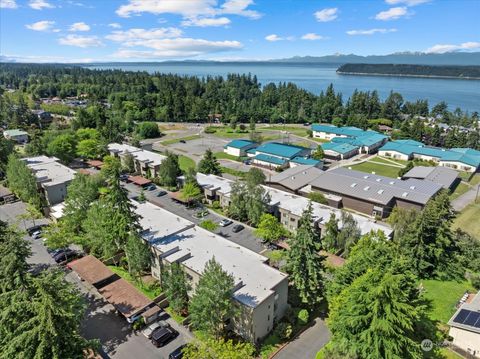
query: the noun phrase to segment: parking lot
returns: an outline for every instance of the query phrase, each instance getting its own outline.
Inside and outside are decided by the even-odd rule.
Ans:
[[[188,208],[184,205],[173,200],[171,198],[168,194],[161,197],[156,196],[160,188],[158,185],[156,191],[146,191],[144,192],[146,199],[150,202],[175,214],[180,217],[184,218],[198,224],[205,220],[210,220],[218,224],[224,217],[216,213],[210,211],[208,215],[200,219],[196,218],[194,215],[198,210],[198,208]],[[264,251],[265,247],[258,238],[254,236],[253,231],[250,227],[246,226],[244,229],[237,233],[233,233],[232,230],[233,226],[239,222],[233,221],[234,223],[226,227],[218,227],[214,232],[233,242],[249,249],[257,253]],[[132,197],[136,196],[140,193],[140,189],[135,185],[130,183],[125,185],[125,188],[129,191]]]
[[[87,287],[72,271],[66,274],[66,280],[73,282],[84,296],[87,304],[87,309],[81,330],[83,335],[88,339],[99,339],[101,346],[101,354],[103,358],[124,359],[139,358],[152,359],[157,358],[167,359],[169,354],[179,346],[191,340],[192,334],[185,328],[178,324],[165,313],[161,319],[166,321],[173,328],[179,332],[179,336],[161,348],[157,348],[140,332],[133,331],[125,319],[116,314],[114,307],[103,299],[96,289]],[[25,219],[25,227],[23,220],[19,218],[25,211],[26,205],[21,201],[0,206],[0,220],[7,222],[12,225],[18,225],[21,230],[33,226],[33,221]],[[45,247],[41,238],[34,239],[26,234],[25,238],[31,245],[32,254],[27,261],[34,266],[57,266]],[[35,220],[35,224],[48,223],[47,219]]]

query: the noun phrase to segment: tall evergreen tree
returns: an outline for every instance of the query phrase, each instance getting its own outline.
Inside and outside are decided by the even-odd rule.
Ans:
[[[188,297],[188,292],[191,288],[187,281],[186,274],[179,263],[172,263],[171,265],[167,266],[162,269],[162,285],[171,308],[177,313],[183,314],[187,310],[189,298]]]
[[[221,170],[220,165],[216,158],[211,149],[207,149],[201,161],[199,162],[197,170],[202,173],[204,174],[208,174],[221,175],[222,171]]]
[[[40,209],[42,202],[39,193],[38,194],[36,179],[33,173],[27,166],[24,161],[22,161],[13,153],[8,156],[8,162],[6,170],[6,175],[9,187],[15,195],[19,197],[23,201],[31,204]]]
[[[323,297],[323,284],[324,258],[318,253],[320,249],[320,241],[318,232],[313,228],[312,207],[311,201],[308,206],[304,211],[299,221],[299,226],[295,235],[289,242],[290,247],[287,258],[287,270],[294,285],[298,291],[301,299],[304,303],[313,307],[321,301]]]
[[[225,332],[225,321],[233,317],[236,311],[232,299],[232,291],[235,283],[233,276],[224,271],[220,264],[213,258],[207,262],[207,263],[199,281],[196,287],[195,292],[190,302],[189,309],[191,321],[193,326],[210,334],[217,338],[221,337]]]

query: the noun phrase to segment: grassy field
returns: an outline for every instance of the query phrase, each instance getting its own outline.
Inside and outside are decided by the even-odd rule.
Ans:
[[[193,159],[184,155],[179,155],[179,165],[181,170],[184,171],[185,171],[190,168],[195,168],[196,166],[196,165]]]
[[[174,124],[165,124],[159,125],[159,127],[160,131],[165,132],[163,131],[178,130],[185,130],[186,128],[186,126],[184,124],[180,123],[176,123]]]
[[[395,160],[383,157],[377,156],[369,160],[394,166],[395,165],[401,166],[405,166],[406,162],[407,161]]]
[[[480,220],[479,222],[480,214],[480,202],[476,202],[478,203],[473,203],[466,207],[457,217],[454,221],[453,228],[459,228],[468,233],[474,237],[480,240]]]
[[[308,135],[308,131],[310,128],[306,126],[304,127],[288,126],[276,125],[272,125],[274,126],[262,127],[257,128],[258,131],[284,131],[289,132],[298,136],[306,137]]]
[[[460,182],[453,193],[450,196],[450,200],[453,200],[457,198],[461,195],[467,192],[470,188],[469,186],[464,183]]]
[[[221,169],[222,173],[230,174],[230,175],[242,178],[245,177],[246,173],[246,172],[241,171],[233,169],[227,167],[221,166]]]
[[[167,145],[171,145],[180,142],[181,140],[186,141],[188,141],[198,139],[202,137],[199,135],[192,135],[190,136],[189,136],[173,139],[162,141],[161,144],[167,146]]]
[[[472,179],[468,182],[472,185],[476,185],[480,183],[480,174],[477,174],[472,177]]]
[[[126,270],[121,267],[114,266],[109,264],[108,268],[121,277],[129,282],[133,285],[142,293],[147,297],[152,300],[159,295],[162,291],[159,285],[151,285],[153,284],[148,285],[134,279]]]
[[[431,301],[432,307],[430,314],[431,320],[437,320],[443,323],[447,323],[456,310],[455,305],[465,292],[467,290],[473,291],[474,290],[470,283],[466,281],[462,282],[433,280],[424,280],[422,283],[425,289],[425,298]]]
[[[350,166],[352,170],[357,170],[362,172],[369,173],[375,172],[375,174],[395,178],[397,178],[400,168],[386,165],[378,164],[367,161],[365,162]]]
[[[224,152],[217,152],[213,155],[218,159],[227,159],[235,161],[240,161],[238,157],[228,154]]]

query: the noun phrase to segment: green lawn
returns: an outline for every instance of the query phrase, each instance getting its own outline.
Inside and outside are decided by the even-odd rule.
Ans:
[[[239,157],[234,156],[226,153],[224,152],[216,152],[214,154],[217,159],[227,159],[235,161],[240,161]]]
[[[142,293],[147,297],[152,300],[158,296],[162,291],[158,283],[148,285],[134,279],[124,268],[111,265],[109,265],[108,268],[121,277],[129,282],[133,285]]]
[[[469,182],[472,185],[476,185],[480,183],[480,174],[475,174]]]
[[[164,307],[164,311],[168,313],[172,319],[174,319],[178,324],[182,324],[182,323],[185,318],[179,314],[178,314],[171,309],[170,307],[166,307],[165,309]]]
[[[424,280],[422,283],[425,290],[425,298],[431,301],[432,307],[430,314],[430,318],[433,320],[437,320],[443,323],[447,323],[456,310],[455,305],[465,292],[467,290],[474,290],[470,283],[466,281],[462,282],[433,280]]]
[[[392,165],[405,166],[405,165],[407,161],[395,160],[383,157],[377,156],[369,160],[373,161],[386,164],[388,165]]]
[[[286,131],[295,134],[295,135],[304,137],[308,135],[308,130],[311,128],[306,126],[305,127],[287,126],[277,125],[273,125],[275,126],[261,127],[257,128],[258,131]]]
[[[474,237],[480,240],[480,220],[479,222],[480,214],[480,201],[477,203],[472,203],[459,213],[453,224],[453,228],[459,228],[468,233]]]
[[[265,339],[261,345],[260,350],[260,356],[262,359],[266,359],[270,357],[270,356],[280,345],[282,341],[281,340],[278,336],[272,333]]]
[[[188,141],[198,139],[202,137],[199,135],[192,135],[190,136],[189,136],[173,139],[162,141],[161,144],[166,146],[174,144],[180,142],[181,140],[186,141]]]
[[[241,171],[233,169],[227,167],[221,166],[221,169],[222,173],[226,173],[234,176],[242,178],[245,177],[246,173],[246,172]]]
[[[195,168],[196,166],[195,161],[189,157],[188,157],[184,155],[179,155],[179,165],[181,170],[184,171],[185,171],[190,168]]]
[[[460,182],[457,187],[456,187],[454,192],[450,195],[450,200],[453,200],[457,198],[468,191],[470,188],[469,186],[462,182]]]
[[[216,126],[212,126],[216,128],[216,132],[212,134],[214,135],[221,138],[227,138],[234,139],[243,138],[247,139],[249,136],[249,131],[247,130],[242,131],[238,129],[234,130],[232,128],[228,127]]]
[[[391,166],[378,164],[366,161],[362,163],[350,166],[352,170],[357,170],[362,172],[369,173],[375,172],[375,174],[395,178],[397,178],[400,168]]]

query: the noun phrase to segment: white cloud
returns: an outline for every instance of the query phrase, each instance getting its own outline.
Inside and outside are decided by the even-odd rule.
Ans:
[[[307,33],[302,36],[301,39],[306,40],[319,40],[324,39],[324,37],[320,35],[313,33]]]
[[[456,45],[454,44],[438,44],[431,47],[424,52],[431,53],[443,53],[464,50],[471,50],[480,49],[480,42],[467,42]]]
[[[345,32],[349,35],[372,35],[378,33],[384,34],[387,33],[395,32],[398,30],[394,28],[387,29],[383,28],[373,28],[375,29],[363,30],[350,30]]]
[[[74,31],[72,32],[78,31],[82,31],[82,32],[91,30],[90,29],[90,26],[87,24],[83,22],[78,22],[74,23],[70,26],[69,31]]]
[[[103,45],[103,44],[100,39],[96,36],[83,36],[70,34],[64,37],[63,37],[58,40],[59,44],[63,45],[79,47],[83,48],[92,47],[98,47]]]
[[[182,22],[182,26],[189,26],[208,27],[212,26],[213,27],[221,26],[225,26],[231,23],[230,19],[229,19],[225,17],[220,17],[218,18],[195,18],[187,19]]]
[[[390,10],[383,11],[376,14],[375,19],[385,21],[394,20],[408,15],[408,12],[406,7],[395,7],[393,8],[388,9]]]
[[[167,13],[181,15],[188,26],[224,26],[228,18],[222,17],[222,15],[236,15],[246,17],[252,19],[258,19],[263,15],[258,12],[247,8],[253,4],[253,0],[226,0],[219,8],[217,0],[129,0],[128,3],[119,7],[116,12],[120,16],[125,17],[146,12],[157,15]]]
[[[265,40],[272,42],[280,41],[284,41],[286,40],[290,41],[294,40],[294,37],[292,36],[285,37],[281,37],[276,34],[271,34],[267,36],[266,35]]]
[[[51,4],[44,0],[30,0],[29,2],[29,6],[33,9],[37,10],[41,10],[45,8],[54,8],[55,6]]]
[[[314,15],[318,22],[327,22],[335,20],[338,16],[338,8],[326,8],[315,12]]]
[[[114,31],[110,34],[104,37],[107,39],[118,42],[127,42],[147,40],[155,39],[172,38],[179,38],[182,34],[182,30],[172,27],[167,28],[155,28],[147,30],[139,28],[135,28],[124,31]]]
[[[36,31],[50,31],[55,23],[54,21],[50,21],[44,20],[45,21],[40,21],[30,24],[25,25],[28,29]]]
[[[118,29],[122,27],[119,23],[111,23],[109,24],[108,25],[108,26],[113,28]]]
[[[157,39],[132,41],[125,44],[127,46],[142,46],[155,50],[152,51],[121,49],[114,54],[113,57],[128,58],[181,58],[190,57],[239,49],[240,49],[244,46],[238,41],[211,41],[202,39],[182,38],[176,38],[174,39]]]
[[[410,7],[426,3],[430,2],[432,0],[385,0],[386,3],[390,5],[397,5],[402,4]]]
[[[227,0],[221,7],[220,13],[225,14],[229,14],[242,16],[247,17],[253,19],[258,19],[263,15],[256,11],[247,9],[249,6],[254,4],[254,0]]]
[[[16,9],[18,6],[15,0],[0,0],[0,8],[11,9]]]

